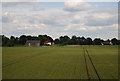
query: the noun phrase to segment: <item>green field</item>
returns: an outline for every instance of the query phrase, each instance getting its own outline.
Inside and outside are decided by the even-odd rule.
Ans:
[[[101,80],[102,79],[118,79],[118,46],[61,46],[59,47],[3,47],[3,52],[2,56],[3,68],[3,79],[88,79],[88,74],[91,79],[98,79],[98,77],[96,74],[95,69],[96,69],[97,72]],[[87,49],[89,56],[90,56],[95,67],[94,69],[88,56],[86,51]],[[85,59],[86,57],[86,61],[85,63]],[[84,48],[86,50],[83,50],[83,49]],[[86,68],[87,65],[87,70]]]

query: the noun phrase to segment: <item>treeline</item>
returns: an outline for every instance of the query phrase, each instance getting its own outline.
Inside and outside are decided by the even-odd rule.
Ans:
[[[9,38],[3,35],[1,35],[0,38],[2,38],[2,46],[10,46],[8,47],[15,46],[20,46],[25,45],[26,41],[29,40],[40,40],[40,44],[43,45],[46,40],[48,40],[53,41],[53,39],[49,36],[45,35],[33,36],[28,35],[30,36],[22,35],[20,37],[16,37],[12,36]]]
[[[52,42],[55,42],[55,44],[62,45],[102,45],[103,42],[111,42],[113,46],[114,45],[120,45],[120,40],[116,39],[116,38],[105,40],[99,38],[91,39],[89,36],[88,38],[82,37],[72,36],[71,38],[67,36],[61,36],[57,39],[53,40],[52,37],[45,35],[32,36],[28,35],[30,36],[22,35],[19,37],[12,36],[9,38],[3,35],[0,35],[1,40],[0,41],[0,45],[3,46],[10,46],[8,47],[15,46],[25,45],[26,41],[29,40],[40,40],[40,43],[41,47],[44,43],[44,42],[48,40]],[[2,39],[2,44],[1,42]]]

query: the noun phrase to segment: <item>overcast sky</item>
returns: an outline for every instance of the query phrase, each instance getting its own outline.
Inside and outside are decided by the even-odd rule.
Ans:
[[[5,1],[2,5],[2,14],[2,21],[0,18],[0,23],[2,23],[2,34],[8,36],[8,37],[12,35],[15,36],[19,36],[24,34],[27,35],[32,35],[36,36],[40,34],[45,34],[50,36],[54,39],[64,35],[67,35],[71,37],[72,35],[88,37],[95,38],[110,39],[116,37],[114,38],[118,38],[118,3],[116,2],[72,2],[30,2],[32,3],[26,2],[9,2],[5,3]]]

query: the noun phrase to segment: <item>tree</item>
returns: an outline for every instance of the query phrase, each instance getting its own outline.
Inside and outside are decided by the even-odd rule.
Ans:
[[[52,43],[53,41],[52,37],[45,35],[48,41],[49,39]]]
[[[106,41],[107,42],[111,42],[108,38]]]
[[[21,37],[20,35],[19,42],[20,44],[25,45],[25,44],[27,40],[27,39],[26,35],[22,35]]]
[[[39,38],[35,36],[31,37],[31,40],[39,40]]]
[[[14,46],[14,42],[11,40],[9,40],[6,45],[6,46],[10,47]]]
[[[114,37],[111,41],[113,45],[118,45],[118,40],[115,38]]]
[[[60,44],[60,40],[58,39],[56,39],[54,40],[55,44]]]
[[[91,38],[87,38],[86,41],[87,46],[88,45],[92,45],[93,43],[92,39]]]
[[[31,37],[30,35],[26,37],[28,41],[29,40],[32,40],[32,35]]]
[[[118,45],[120,45],[120,40],[118,40]]]
[[[120,45],[120,40],[118,40],[115,38],[114,38],[110,40],[109,39],[104,41],[105,40],[103,40],[99,38],[95,38],[93,41],[89,36],[88,38],[82,37],[78,37],[74,35],[71,39],[66,35],[67,36],[60,36],[59,39],[56,39],[54,40],[55,44],[68,45],[94,45],[92,44],[97,45],[102,45],[102,42],[112,42],[113,45]],[[21,45],[25,45],[26,41],[29,40],[40,40],[40,44],[43,45],[44,45],[44,43],[45,41],[49,41],[53,42],[53,41],[52,37],[46,35],[32,36],[28,35],[30,36],[22,35],[19,37],[20,38],[12,36],[9,38],[3,35],[0,35],[0,46],[8,46]]]
[[[14,45],[19,45],[19,39],[20,38],[16,37],[14,43],[16,44]]]
[[[80,37],[82,38],[78,38],[80,46],[81,45],[86,45],[86,41],[85,37]]]
[[[44,35],[39,35],[38,38],[40,41],[42,46],[43,45],[45,41],[49,40],[49,41],[53,42],[53,40],[50,36]]]
[[[95,38],[94,41],[94,45],[103,45],[101,43],[101,39],[99,38]]]
[[[7,44],[9,40],[9,38],[5,37],[7,36],[2,35],[2,46],[7,46]]]
[[[16,42],[15,38],[16,37],[12,36],[10,38],[10,43],[12,43],[11,47],[12,46],[14,46]]]
[[[62,36],[58,39],[60,40],[60,44],[67,45],[68,45],[70,38],[67,36]]]
[[[76,36],[74,36],[76,35],[72,36],[71,41],[72,45],[76,45],[78,42],[78,40]]]

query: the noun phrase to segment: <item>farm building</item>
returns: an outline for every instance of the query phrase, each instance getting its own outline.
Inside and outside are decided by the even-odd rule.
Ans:
[[[44,45],[49,46],[53,45],[52,44],[51,41],[48,40],[44,42]]]
[[[110,42],[102,42],[102,45],[112,45],[112,43]]]
[[[38,40],[27,40],[25,45],[28,46],[40,46],[40,41]]]
[[[52,46],[50,45],[54,46],[55,44],[55,43],[48,40],[44,42],[44,45],[48,46]]]

